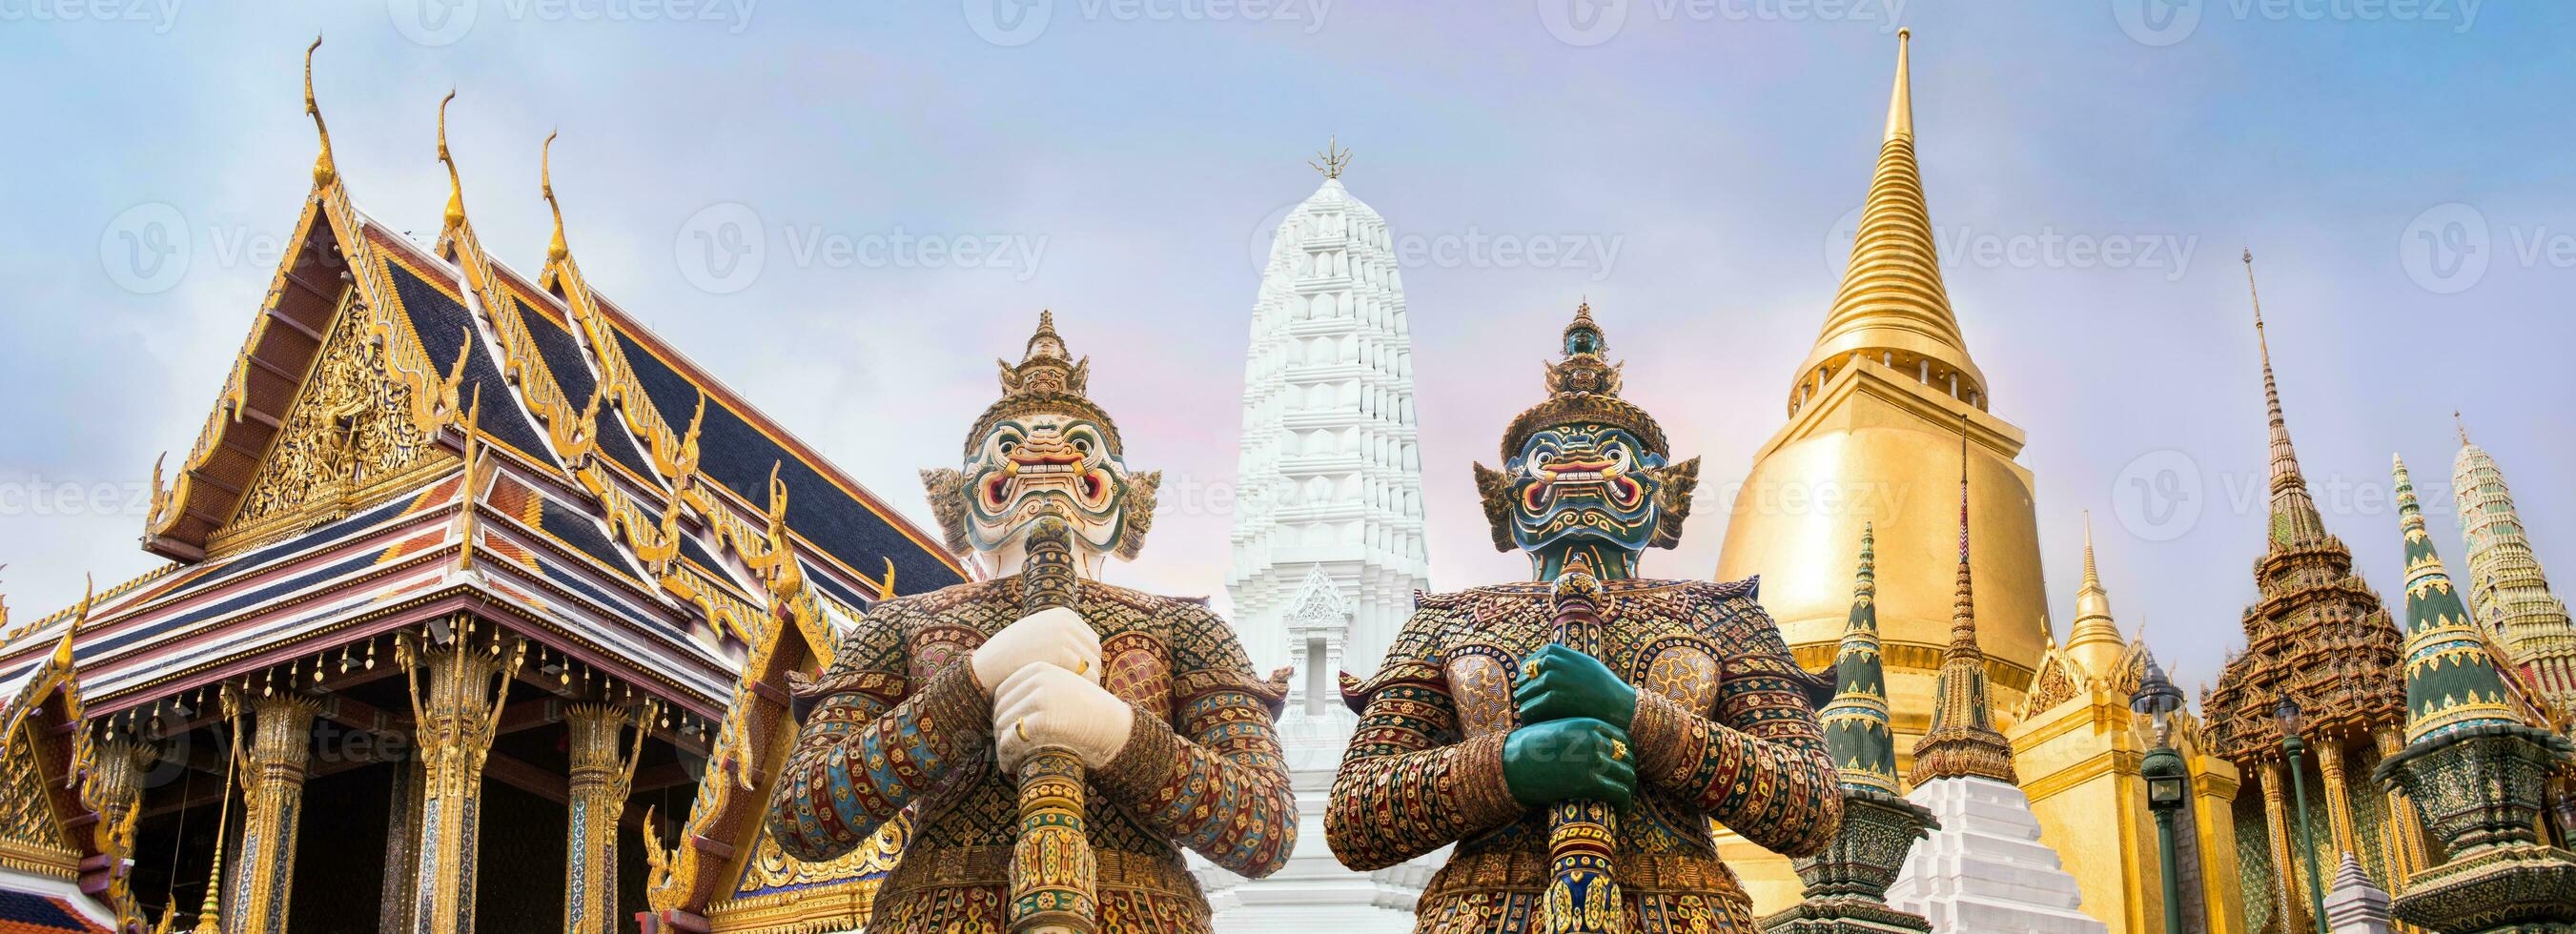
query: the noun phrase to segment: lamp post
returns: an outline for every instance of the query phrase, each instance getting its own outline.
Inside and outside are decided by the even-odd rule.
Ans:
[[[2298,862],[2306,865],[2311,896],[2310,908],[2317,934],[2329,934],[2323,912],[2323,890],[2316,861],[2300,762],[2305,746],[2300,734],[2304,725],[2304,712],[2288,694],[2284,693],[2274,710],[2276,724],[2283,737],[2282,743],[2293,785],[2299,843]]]
[[[2182,934],[2184,909],[2181,903],[2174,825],[2177,813],[2186,801],[2188,778],[2183,760],[2170,745],[2173,712],[2183,707],[2184,697],[2150,655],[2145,659],[2145,673],[2131,700],[2132,710],[2151,719],[2153,744],[2141,763],[2141,774],[2147,786],[2147,803],[2157,826],[2166,934]]]

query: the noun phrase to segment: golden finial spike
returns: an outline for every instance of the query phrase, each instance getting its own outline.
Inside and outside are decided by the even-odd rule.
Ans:
[[[548,205],[553,218],[553,235],[546,252],[550,263],[560,263],[569,253],[564,234],[564,228],[559,206],[550,178],[550,148],[560,131],[552,131],[546,139],[541,149],[541,192]]]
[[[316,188],[328,187],[335,180],[336,174],[327,128],[319,109],[314,92],[312,77],[312,63],[314,53],[322,43],[322,36],[318,33],[308,48],[305,59],[304,80],[304,107],[316,126],[320,144],[320,150],[313,169],[313,177]]]
[[[1337,179],[1350,160],[1350,149],[1337,147],[1337,133],[1329,139],[1327,148],[1318,154],[1319,160],[1309,160],[1309,165],[1328,179]]]
[[[93,575],[85,575],[85,593],[56,648],[53,658],[54,665],[68,671],[74,664],[74,641],[77,634],[86,622],[94,605],[95,591]]]
[[[437,127],[437,159],[447,168],[451,183],[451,193],[444,212],[442,234],[454,231],[461,227],[465,218],[465,213],[461,189],[461,179],[447,143],[446,124],[447,105],[456,97],[456,91],[452,88],[439,104]]]
[[[1884,137],[1884,141],[1892,141],[1901,137],[1911,140],[1914,135],[1910,98],[1910,29],[1899,29],[1898,34],[1900,41],[1898,59]]]
[[[2085,526],[2083,578],[2083,587],[2099,588],[2099,581],[2094,548],[2092,524],[2090,520],[2089,509],[2084,512]]]
[[[2460,411],[2454,410],[2455,424],[2462,446],[2466,447],[2473,444]]]

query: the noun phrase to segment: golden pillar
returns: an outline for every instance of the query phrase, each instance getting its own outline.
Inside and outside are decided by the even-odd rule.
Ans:
[[[2268,761],[2263,764],[2260,780],[2264,801],[2266,826],[2274,869],[2275,883],[2273,893],[2280,930],[2303,930],[2308,927],[2303,897],[2293,894],[2306,891],[2299,867],[2299,860],[2293,850],[2291,820],[2284,797],[2287,778],[2281,762]]]
[[[447,645],[422,647],[409,637],[398,642],[398,655],[410,687],[422,767],[420,832],[412,890],[411,929],[418,934],[473,934],[479,801],[482,773],[509,688],[524,657],[524,641],[505,647],[498,637],[477,645],[471,617],[453,622],[453,638]]]
[[[289,693],[277,693],[241,702],[227,694],[227,705],[247,704],[252,720],[247,748],[237,752],[244,781],[245,819],[241,832],[226,929],[231,934],[280,934],[287,930],[301,803],[309,763],[312,725],[319,708],[313,700]]]
[[[646,734],[642,727],[652,721],[649,709],[639,721],[628,707],[604,703],[579,703],[565,710],[570,760],[569,792],[570,806],[567,851],[566,930],[583,934],[609,934],[618,928],[617,851],[619,825]],[[631,724],[639,727],[631,753],[620,754],[620,734]]]
[[[2388,888],[2392,891],[2399,889],[2407,877],[2429,865],[2421,818],[2413,801],[2402,795],[2390,794],[2391,808],[2387,823],[2389,863]],[[2387,727],[2375,734],[2374,740],[2382,762],[2400,750],[2403,744],[2396,727]]]
[[[2196,754],[2192,758],[2192,784],[2195,801],[2191,812],[2200,862],[2207,934],[2245,934],[2246,926],[2233,806],[2241,783],[2234,767],[2223,760]]]
[[[2314,746],[2324,787],[2330,834],[2330,853],[2323,858],[2339,860],[2341,853],[2360,854],[2344,773],[2343,748],[2339,739],[2329,738]]]

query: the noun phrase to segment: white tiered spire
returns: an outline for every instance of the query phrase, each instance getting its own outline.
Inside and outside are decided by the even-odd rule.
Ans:
[[[1379,214],[1348,194],[1338,177],[1348,154],[1330,149],[1315,166],[1326,178],[1278,227],[1254,307],[1246,372],[1238,502],[1228,580],[1232,620],[1259,671],[1294,666],[1289,707],[1278,724],[1304,831],[1282,870],[1251,882],[1192,857],[1223,934],[1399,934],[1413,929],[1412,907],[1447,850],[1372,873],[1353,872],[1336,861],[1321,830],[1335,771],[1358,723],[1338,690],[1339,673],[1371,674],[1412,609],[1413,592],[1428,589],[1406,303],[1389,232]]]
[[[1351,628],[1339,647],[1344,668],[1362,676],[1372,672],[1410,611],[1412,592],[1428,587],[1406,306],[1390,235],[1380,215],[1347,192],[1338,177],[1328,177],[1313,195],[1289,213],[1279,226],[1254,306],[1245,384],[1238,501],[1228,580],[1232,618],[1257,669],[1311,665],[1326,649],[1319,633],[1289,633],[1286,615],[1310,569],[1321,568],[1353,608]],[[1297,686],[1333,683],[1334,671],[1312,679],[1301,669]]]

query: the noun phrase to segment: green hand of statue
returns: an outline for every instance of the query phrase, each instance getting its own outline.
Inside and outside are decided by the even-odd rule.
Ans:
[[[1636,707],[1636,691],[1594,657],[1553,643],[1532,654],[1522,664],[1523,675],[1514,688],[1514,701],[1522,723],[1528,724],[1575,718],[1596,719],[1624,731],[1630,727]]]
[[[1597,800],[1623,808],[1630,802],[1637,781],[1626,732],[1597,720],[1576,718],[1551,721],[1515,729],[1506,740],[1503,757],[1504,775],[1509,792],[1523,805],[1535,808],[1567,800]]]

